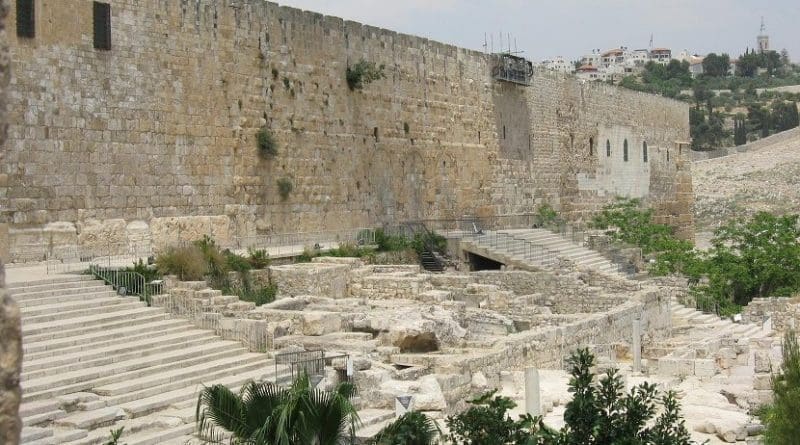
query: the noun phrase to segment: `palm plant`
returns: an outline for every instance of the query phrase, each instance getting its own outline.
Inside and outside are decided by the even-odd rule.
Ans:
[[[260,445],[341,445],[352,443],[359,420],[357,413],[350,400],[355,393],[355,387],[349,382],[341,383],[329,392],[311,388],[308,376],[303,374],[288,388],[281,388],[274,384],[250,382],[244,385],[238,394],[219,384],[204,388],[199,395],[196,413],[199,437],[207,443],[224,443],[229,435],[229,442],[235,444]]]

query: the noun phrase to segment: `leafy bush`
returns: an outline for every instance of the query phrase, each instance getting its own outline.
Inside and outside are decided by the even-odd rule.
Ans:
[[[224,294],[231,295],[236,295],[240,300],[254,303],[258,306],[272,302],[275,300],[277,293],[277,286],[273,284],[257,288],[253,288],[249,282],[246,281],[242,286],[236,287],[227,286],[221,289]]]
[[[207,264],[207,273],[213,282],[223,281],[227,279],[227,274],[230,269],[226,254],[220,250],[213,239],[206,234],[202,239],[198,240],[193,243],[201,252]],[[211,287],[215,287],[214,282]]]
[[[248,248],[248,254],[249,256],[248,261],[253,269],[265,269],[270,265],[271,261],[269,255],[266,250],[262,249],[258,249]]]
[[[187,281],[201,281],[208,272],[209,268],[203,253],[196,245],[179,247],[170,247],[156,258],[156,267],[160,273],[176,275],[180,280]]]
[[[410,242],[408,238],[400,235],[387,235],[383,229],[376,229],[375,234],[375,241],[379,252],[386,252],[401,251],[410,247]]]
[[[424,234],[417,232],[411,242],[411,246],[418,254],[422,254],[426,250],[426,246],[428,245],[435,251],[442,253],[447,251],[447,239],[444,237],[434,232]]]
[[[224,252],[225,257],[225,261],[228,269],[240,273],[244,273],[249,272],[252,267],[251,263],[249,259],[240,255],[234,253],[228,250]]]
[[[282,200],[286,200],[289,196],[293,189],[293,185],[290,179],[285,177],[277,179],[277,185],[279,194]]]
[[[373,62],[369,62],[361,58],[355,65],[347,67],[346,74],[346,80],[350,90],[360,90],[367,84],[386,77],[384,71],[385,67],[384,63],[378,66]]]
[[[544,204],[539,207],[537,215],[536,215],[540,225],[545,226],[554,224],[558,222],[558,213],[548,204]]]
[[[147,264],[144,260],[140,259],[134,262],[132,267],[128,267],[123,270],[129,272],[133,272],[143,276],[146,282],[150,282],[154,280],[158,280],[162,278],[162,274],[158,270],[156,267],[152,267]]]
[[[765,425],[765,444],[770,445],[778,445],[795,443],[800,436],[800,424],[797,420],[797,416],[800,411],[800,347],[798,343],[797,333],[793,330],[788,330],[784,335],[782,349],[783,361],[780,372],[774,376],[772,383],[773,397],[773,403],[764,408],[762,418]]]
[[[267,127],[262,127],[256,134],[256,140],[258,151],[261,157],[265,159],[272,159],[278,154],[278,145],[271,131]]]
[[[305,247],[302,253],[295,257],[295,263],[306,263],[311,262],[313,258],[319,256],[319,252],[311,249],[307,247]]]
[[[634,445],[689,445],[693,443],[680,415],[680,408],[673,392],[659,395],[654,384],[644,383],[636,386],[626,393],[624,382],[615,369],[609,369],[597,382],[593,373],[594,357],[587,349],[580,349],[572,354],[568,362],[572,372],[568,390],[573,394],[573,398],[566,406],[564,416],[565,426],[558,431],[547,428],[540,419],[526,415],[515,421],[508,417],[507,411],[515,406],[514,402],[504,397],[494,396],[494,391],[468,403],[474,405],[464,413],[448,417],[446,422],[451,432],[448,438],[456,445],[503,444],[529,445],[627,444]],[[664,405],[661,413],[656,417],[658,404]]]
[[[371,445],[433,445],[437,437],[441,432],[437,424],[431,419],[419,412],[413,411],[406,413],[382,429],[371,441]]]
[[[513,420],[507,415],[507,411],[515,407],[516,403],[507,397],[495,396],[496,390],[492,390],[475,399],[467,401],[472,406],[467,410],[459,414],[447,417],[446,424],[451,433],[446,437],[456,445],[509,444],[524,444],[533,434],[534,419],[529,416],[522,417],[519,421]]]
[[[325,255],[335,257],[354,257],[358,258],[363,257],[372,253],[373,249],[367,247],[363,247],[350,243],[340,243],[338,247],[334,249],[330,249]]]

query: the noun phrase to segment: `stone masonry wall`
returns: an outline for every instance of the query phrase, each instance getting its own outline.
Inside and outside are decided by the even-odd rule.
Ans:
[[[253,0],[111,0],[112,50],[93,48],[92,3],[82,0],[36,0],[36,38],[10,36],[12,60],[19,68],[11,79],[8,154],[0,173],[8,182],[12,260],[37,260],[65,245],[104,246],[114,254],[140,243],[162,246],[196,231],[212,232],[217,238],[375,226],[409,219],[499,215],[533,211],[546,202],[571,219],[582,219],[618,194],[645,198],[657,208],[659,218],[690,233],[692,199],[688,155],[676,142],[688,139],[688,106],[679,102],[539,71],[528,88],[490,79],[491,58],[485,54],[336,18]],[[385,65],[386,78],[373,82],[360,91],[350,91],[345,80],[346,67],[362,59]],[[261,159],[256,151],[255,134],[262,125],[272,130],[280,146],[275,159]],[[278,179],[290,180],[294,188],[285,200],[278,193]],[[630,149],[627,162],[622,155],[626,140]],[[645,163],[641,147],[646,141],[649,152]],[[605,141],[613,147],[606,157]]]
[[[20,379],[22,360],[21,322],[19,308],[5,289],[5,276],[4,263],[7,259],[7,228],[5,219],[6,201],[6,176],[0,174],[0,443],[12,445],[19,443],[22,424],[18,412],[21,399]],[[0,0],[0,147],[5,147],[7,121],[6,116],[6,93],[10,71],[5,20],[8,13],[8,0]],[[5,150],[0,148],[0,164],[5,163]]]

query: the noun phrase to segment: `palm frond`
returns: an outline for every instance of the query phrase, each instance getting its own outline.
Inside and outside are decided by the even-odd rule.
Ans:
[[[251,433],[245,420],[245,412],[241,398],[223,385],[215,385],[211,387],[204,387],[199,394],[196,412],[198,434],[203,440],[215,443],[222,443],[225,434],[217,429],[222,428],[228,431],[236,438],[246,439]]]

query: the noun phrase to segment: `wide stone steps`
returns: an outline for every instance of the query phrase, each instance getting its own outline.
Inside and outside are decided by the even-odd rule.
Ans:
[[[67,288],[75,286],[79,286],[88,281],[97,281],[92,275],[70,274],[67,275],[60,275],[38,280],[19,282],[14,282],[6,283],[6,288],[13,293],[27,289],[39,288],[44,289]]]
[[[138,300],[133,298],[106,298],[84,303],[78,303],[50,306],[48,306],[46,310],[39,308],[28,311],[21,311],[22,315],[29,324],[39,324],[57,321],[67,320],[73,318],[84,317],[88,314],[107,313],[112,311],[131,310],[137,309],[141,307]]]
[[[186,321],[170,319],[162,319],[155,322],[138,325],[125,329],[119,329],[111,333],[107,332],[97,332],[93,334],[82,336],[76,336],[63,339],[51,339],[23,346],[25,358],[34,361],[46,357],[51,357],[55,355],[70,354],[81,351],[85,351],[119,344],[149,339],[155,335],[168,335],[192,328],[191,324]]]
[[[544,229],[516,229],[514,230],[502,230],[495,233],[490,232],[467,239],[467,243],[471,242],[477,247],[510,260],[534,265],[547,267],[548,261],[555,257],[571,260],[576,266],[597,271],[611,275],[622,276],[618,271],[618,266],[599,253],[574,243],[569,239]]]
[[[98,285],[83,289],[71,289],[62,291],[56,290],[51,290],[33,293],[12,293],[21,308],[26,308],[31,306],[35,306],[58,303],[66,301],[83,301],[105,296],[112,296],[117,294],[104,285]]]
[[[38,400],[70,392],[87,391],[100,382],[107,383],[118,381],[123,378],[121,373],[139,370],[159,365],[174,364],[183,360],[205,355],[230,351],[235,355],[244,350],[238,342],[228,341],[219,341],[208,344],[204,344],[187,348],[151,355],[147,355],[101,366],[92,367],[33,379],[23,382],[23,400]]]
[[[23,380],[32,379],[43,373],[50,372],[59,374],[79,369],[104,365],[128,359],[140,357],[144,353],[150,355],[163,351],[189,347],[195,345],[200,345],[215,339],[213,333],[200,330],[183,330],[170,336],[151,337],[147,340],[131,344],[122,344],[101,348],[96,348],[90,351],[81,351],[70,354],[60,354],[55,357],[48,357],[26,363],[23,372]]]
[[[249,380],[275,379],[274,365],[265,354],[250,353],[239,342],[222,340],[209,331],[196,328],[186,320],[172,318],[161,309],[147,307],[135,297],[121,297],[89,276],[75,275],[13,285],[12,294],[21,302],[24,336],[23,401],[20,413],[24,423],[22,444],[71,444],[94,445],[105,444],[110,438],[109,430],[125,426],[121,444],[158,444],[190,437],[194,430],[194,411],[198,392],[203,386],[221,383],[235,390]]]
[[[22,324],[23,337],[30,337],[36,341],[91,332],[103,331],[119,327],[129,326],[135,320],[141,321],[162,318],[166,318],[167,314],[161,309],[155,308],[148,308],[142,303],[135,303],[140,307],[118,311],[111,310],[105,313],[89,315],[61,320],[31,324],[27,324],[23,317]]]

